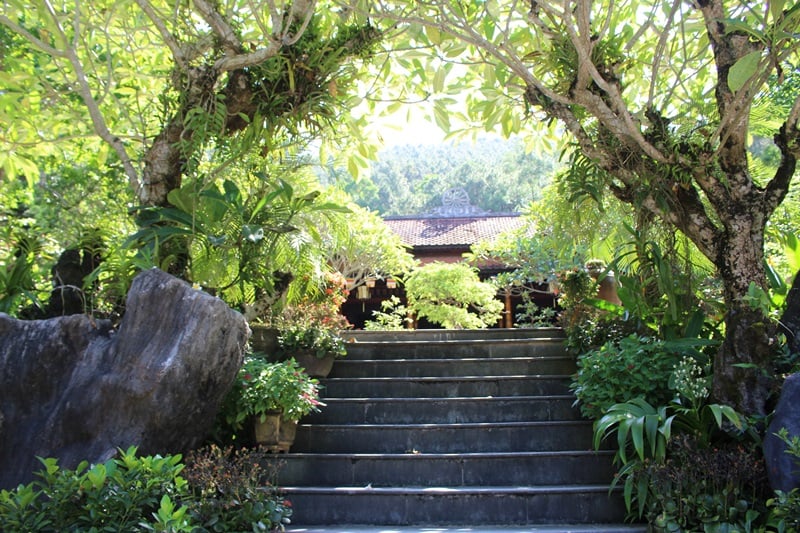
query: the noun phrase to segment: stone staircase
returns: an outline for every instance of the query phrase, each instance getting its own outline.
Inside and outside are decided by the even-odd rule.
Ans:
[[[328,406],[301,421],[292,451],[280,457],[285,460],[278,482],[294,505],[293,527],[352,524],[466,526],[493,525],[618,524],[624,521],[624,507],[620,493],[608,494],[613,474],[611,450],[593,452],[591,423],[580,418],[567,387],[576,362],[564,353],[562,333],[557,329],[536,330],[487,330],[479,331],[421,330],[402,332],[348,332],[348,357],[337,361],[329,378],[323,380],[323,400]]]

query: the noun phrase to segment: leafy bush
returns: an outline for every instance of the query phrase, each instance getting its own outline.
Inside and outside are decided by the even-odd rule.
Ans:
[[[272,531],[288,523],[292,513],[291,502],[279,497],[271,487],[281,464],[273,456],[259,450],[222,448],[213,445],[187,454],[185,476],[195,495],[195,501],[190,507],[189,516],[203,527],[202,531],[221,532],[244,531]]]
[[[263,468],[265,453],[243,450],[235,452],[214,447],[197,451],[189,455],[186,466],[182,464],[180,455],[138,457],[136,447],[129,447],[116,458],[93,466],[84,461],[73,470],[59,467],[55,458],[41,459],[45,469],[38,473],[39,480],[18,487],[13,491],[0,490],[0,531],[55,533],[84,531],[167,532],[194,532],[272,531],[287,524],[292,513],[291,504],[271,490]],[[271,462],[276,470],[281,465]]]
[[[515,316],[516,320],[514,326],[518,328],[526,328],[549,327],[553,326],[557,319],[557,313],[555,308],[542,306],[537,305],[531,296],[532,292],[523,292],[521,296],[522,302],[517,309],[521,309]]]
[[[648,522],[667,531],[753,531],[756,524],[763,521],[766,515],[765,501],[768,489],[764,459],[754,448],[731,440],[709,448],[689,435],[681,435],[670,442],[668,459],[661,463],[650,463],[642,473],[648,483],[650,492],[649,500],[650,504],[647,514]]]
[[[493,285],[480,281],[476,270],[463,263],[449,263],[433,262],[418,268],[406,279],[405,286],[408,298],[408,307],[421,318],[425,318],[446,328],[465,329],[484,328],[500,320],[503,304],[496,298],[496,291]]]
[[[346,353],[345,342],[340,332],[351,327],[344,316],[338,312],[342,301],[337,301],[319,302],[303,301],[285,309],[280,317],[275,319],[272,323],[279,329],[278,344],[283,354],[289,356],[300,351],[312,351],[316,357],[321,358],[331,355],[335,357],[344,357]]]
[[[618,342],[608,341],[601,348],[589,352],[578,357],[578,369],[571,386],[577,398],[584,416],[595,419],[600,418],[611,405],[628,401],[638,397],[644,398],[651,404],[665,404],[674,396],[670,388],[670,378],[674,368],[684,356],[702,357],[694,346],[708,342],[698,339],[687,339],[680,341],[663,341],[651,338],[632,335],[622,339]]]
[[[374,319],[366,321],[364,325],[364,329],[370,331],[403,331],[412,320],[408,316],[408,310],[406,306],[402,304],[400,299],[396,295],[391,295],[390,298],[381,302],[381,311],[376,310],[372,312]]]
[[[749,524],[762,513],[752,508],[758,497],[751,489],[761,485],[757,480],[734,475],[734,469],[729,468],[731,477],[709,484],[694,483],[690,488],[683,485],[684,477],[688,480],[693,472],[681,473],[680,469],[686,462],[689,469],[697,465],[700,458],[715,459],[717,450],[726,448],[746,435],[753,436],[752,430],[748,429],[740,415],[729,406],[705,403],[708,395],[707,383],[695,363],[686,357],[676,367],[671,382],[677,396],[667,405],[653,406],[641,397],[611,406],[603,417],[595,423],[595,448],[610,435],[616,435],[617,452],[614,461],[621,466],[614,483],[623,482],[625,502],[630,515],[641,518],[647,514],[651,520],[656,520],[665,531],[682,531],[680,523],[701,520],[704,524],[713,526],[711,530],[734,531],[729,526],[730,520]],[[740,446],[731,453],[742,456],[745,448]],[[705,465],[696,475],[701,476],[708,469]],[[742,502],[746,491],[750,496],[749,501]],[[748,457],[755,456],[750,447]],[[755,474],[754,467],[747,471]],[[693,503],[692,498],[701,498]],[[689,457],[693,452],[697,457]]]
[[[29,302],[37,307],[41,307],[34,277],[37,257],[42,253],[42,244],[36,236],[21,233],[14,236],[13,242],[0,242],[0,312],[16,316],[23,305]],[[11,240],[8,235],[1,235],[5,239]]]
[[[280,411],[284,420],[297,420],[324,405],[319,400],[318,380],[310,377],[300,368],[294,359],[273,363],[268,361],[260,354],[250,354],[245,357],[244,364],[238,372],[236,381],[224,400],[219,415],[233,430],[239,430],[247,420],[256,417],[261,417],[267,412]]]
[[[635,335],[642,337],[652,336],[655,332],[648,330],[637,320],[631,317],[622,317],[604,312],[598,309],[586,306],[580,318],[572,325],[562,322],[562,326],[566,335],[566,347],[569,352],[577,356],[598,349],[607,343],[619,343],[623,338]]]
[[[769,524],[777,531],[781,532],[796,531],[800,530],[800,490],[796,488],[787,493],[779,490],[775,491],[774,497],[767,501],[770,511],[770,517]],[[777,435],[787,446],[785,452],[791,455],[796,466],[800,467],[800,437],[794,436],[790,438],[786,429],[782,428]]]
[[[7,531],[63,532],[68,531],[126,531],[133,532],[153,530],[163,531],[166,526],[173,531],[189,531],[185,507],[181,505],[190,499],[189,487],[180,474],[183,469],[180,455],[163,457],[157,456],[137,457],[135,446],[124,451],[120,450],[120,456],[100,464],[92,465],[82,461],[74,470],[61,468],[53,458],[41,459],[45,468],[37,474],[40,479],[11,491],[0,491],[0,530]]]

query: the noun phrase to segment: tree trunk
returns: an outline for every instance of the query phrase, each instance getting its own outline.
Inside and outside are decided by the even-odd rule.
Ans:
[[[726,331],[725,339],[715,358],[713,395],[716,401],[733,406],[742,414],[762,416],[768,412],[768,400],[775,390],[776,382],[773,369],[773,362],[776,346],[775,328],[760,310],[753,310],[745,303],[740,302],[736,304],[729,302],[725,319]]]
[[[717,267],[723,282],[725,303],[727,311],[725,317],[725,338],[715,358],[714,369],[713,395],[716,401],[730,405],[743,414],[761,416],[768,412],[767,402],[775,387],[773,361],[777,344],[776,339],[777,327],[760,308],[753,308],[746,299],[751,283],[755,283],[762,288],[766,286],[763,251],[763,225],[759,221],[764,216],[748,212],[726,225],[730,228],[719,250]]]

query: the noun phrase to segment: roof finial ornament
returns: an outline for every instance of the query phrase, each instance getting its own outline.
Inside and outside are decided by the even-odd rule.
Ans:
[[[482,214],[486,212],[471,204],[469,196],[466,190],[462,187],[453,187],[443,192],[441,196],[442,205],[431,210],[430,214],[436,216],[458,216]]]

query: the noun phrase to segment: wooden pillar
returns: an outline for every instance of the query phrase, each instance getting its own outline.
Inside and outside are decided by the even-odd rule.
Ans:
[[[509,328],[513,328],[513,314],[511,306],[511,296],[510,292],[506,292],[504,300],[505,304],[505,309],[504,314],[505,326],[503,327]]]

